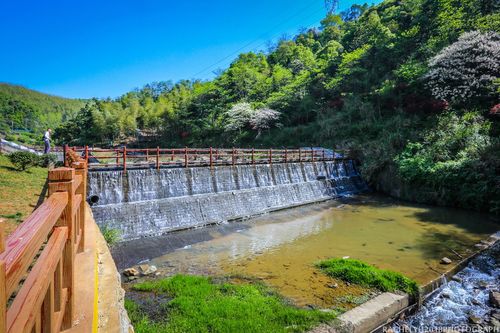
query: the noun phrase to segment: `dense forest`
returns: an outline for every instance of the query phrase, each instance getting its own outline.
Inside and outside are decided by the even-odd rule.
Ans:
[[[228,68],[209,81],[156,82],[130,92],[116,99],[92,99],[76,114],[65,112],[67,121],[57,128],[55,135],[59,142],[81,145],[90,144],[109,146],[124,144],[139,146],[226,146],[285,147],[314,146],[351,148],[362,163],[362,172],[367,180],[379,189],[405,199],[500,213],[500,6],[498,1],[484,0],[387,0],[376,6],[356,5],[339,14],[328,14],[317,28],[303,31],[291,39],[282,39],[265,52],[240,54]]]
[[[28,144],[35,144],[40,141],[41,133],[49,127],[55,128],[64,122],[74,118],[80,109],[84,107],[86,103],[84,100],[70,99],[48,95],[19,86],[0,82],[0,132],[10,140]]]

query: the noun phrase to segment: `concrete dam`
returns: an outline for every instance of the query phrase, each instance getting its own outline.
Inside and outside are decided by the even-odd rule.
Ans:
[[[97,222],[101,227],[120,230],[122,239],[132,239],[144,236],[153,236],[167,232],[246,218],[273,211],[326,200],[359,192],[368,188],[356,169],[352,160],[336,160],[332,161],[226,166],[181,168],[142,169],[111,171],[89,171],[88,195],[100,197],[98,203],[91,208]]]

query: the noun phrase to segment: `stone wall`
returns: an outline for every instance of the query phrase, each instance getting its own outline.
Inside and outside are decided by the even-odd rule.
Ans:
[[[89,174],[89,195],[97,195],[100,199],[98,204],[92,208],[98,225],[113,229],[120,229],[123,239],[130,239],[172,231],[249,217],[271,211],[325,200],[363,190],[366,186],[350,161],[295,163],[267,165],[250,165],[219,167],[212,169],[204,167],[197,168],[153,169],[121,171],[96,171]]]

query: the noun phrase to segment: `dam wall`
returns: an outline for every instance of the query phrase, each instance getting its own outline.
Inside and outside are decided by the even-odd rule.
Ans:
[[[344,161],[334,161],[226,166],[210,167],[150,169],[119,171],[89,171],[88,195],[98,195],[100,202],[92,207],[95,219],[101,227],[120,230],[123,239],[131,239],[184,229],[249,217],[272,211],[330,199],[344,195],[352,194],[366,189],[366,185],[356,170],[352,161],[348,160]]]

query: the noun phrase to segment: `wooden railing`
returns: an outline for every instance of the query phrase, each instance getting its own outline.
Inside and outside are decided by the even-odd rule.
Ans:
[[[14,333],[25,332],[59,332],[72,327],[75,314],[75,301],[74,294],[75,278],[74,274],[76,254],[85,248],[85,209],[87,170],[85,161],[73,161],[71,167],[59,168],[49,171],[49,196],[4,242],[2,225],[0,228],[0,284],[0,332],[10,332]]]
[[[120,168],[124,170],[128,168],[154,168],[159,169],[163,167],[183,167],[237,165],[303,162],[326,161],[347,159],[350,155],[349,151],[332,150],[320,148],[273,149],[237,148],[228,149],[216,148],[162,148],[130,149],[126,147],[115,149],[105,149],[85,147],[71,148],[65,146],[65,153],[66,159],[83,158],[87,163],[89,168]]]

